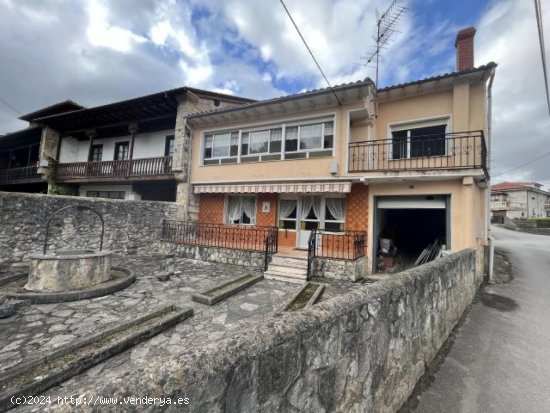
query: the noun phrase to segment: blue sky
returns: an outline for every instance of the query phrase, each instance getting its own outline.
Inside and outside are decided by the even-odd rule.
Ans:
[[[0,97],[23,113],[69,98],[89,107],[186,85],[259,99],[273,97],[326,86],[278,0],[42,0],[0,0]],[[510,174],[501,173],[538,155],[547,142],[550,124],[544,96],[533,4],[527,0],[494,0],[482,1],[404,0],[407,11],[397,27],[400,32],[380,59],[380,87],[454,71],[455,59],[454,40],[459,29],[476,26],[475,65],[496,61],[499,65],[494,87],[494,176],[503,179],[533,179],[550,182],[546,158]],[[286,0],[286,4],[332,84],[339,84],[374,76],[374,69],[357,64],[374,47],[375,10],[383,11],[392,1],[386,0]],[[17,113],[0,103],[0,134],[25,127]],[[543,23],[550,32],[550,8],[543,3]]]

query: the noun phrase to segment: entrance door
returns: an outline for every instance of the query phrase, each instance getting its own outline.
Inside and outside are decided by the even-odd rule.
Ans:
[[[312,230],[320,228],[321,216],[321,197],[300,197],[298,204],[298,248],[304,249],[308,249],[308,241]]]

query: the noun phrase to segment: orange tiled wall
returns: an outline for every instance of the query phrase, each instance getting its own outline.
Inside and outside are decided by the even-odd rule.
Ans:
[[[368,223],[369,196],[368,191],[368,186],[361,184],[353,184],[350,192],[347,197],[346,224],[346,230],[367,231]]]
[[[267,193],[260,193],[257,197],[256,226],[277,226],[277,218],[278,196],[277,194]],[[266,213],[262,211],[263,202],[270,202],[270,211]]]
[[[199,215],[198,219],[199,223],[206,223],[223,224],[224,216],[224,206],[225,198],[224,194],[200,194]]]

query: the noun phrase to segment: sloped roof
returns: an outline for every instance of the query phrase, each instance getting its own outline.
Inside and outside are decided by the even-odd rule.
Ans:
[[[503,182],[491,186],[491,192],[495,193],[496,192],[504,192],[516,190],[535,189],[541,189],[535,185],[542,186],[535,182],[511,182],[505,181],[507,182]]]
[[[409,86],[414,85],[435,81],[472,74],[478,72],[482,72],[491,69],[496,68],[497,64],[493,62],[478,67],[463,71],[459,72],[452,72],[426,78],[409,82],[388,86],[377,90],[379,93],[388,91]]]
[[[30,122],[37,118],[58,114],[83,109],[85,107],[67,98],[67,100],[53,104],[21,116],[19,119]]]
[[[226,113],[238,110],[243,110],[256,108],[273,104],[282,103],[288,101],[320,95],[328,93],[332,93],[332,89],[336,92],[342,91],[353,88],[370,85],[374,85],[374,82],[368,77],[363,80],[336,85],[331,88],[330,87],[315,89],[288,95],[254,102],[243,106],[219,109],[203,111],[204,112],[197,112],[187,118],[194,119],[214,114]]]

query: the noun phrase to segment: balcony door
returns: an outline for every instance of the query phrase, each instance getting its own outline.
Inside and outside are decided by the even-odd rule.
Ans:
[[[129,154],[129,144],[128,140],[123,142],[116,142],[115,145],[114,160],[128,160]]]

